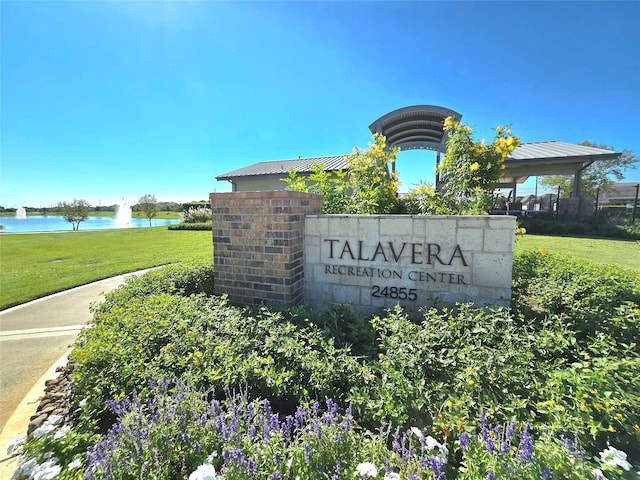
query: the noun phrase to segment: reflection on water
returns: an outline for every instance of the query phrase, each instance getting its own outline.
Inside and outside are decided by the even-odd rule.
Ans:
[[[72,231],[72,224],[64,220],[64,218],[59,216],[29,216],[25,219],[6,216],[8,217],[0,217],[0,223],[4,228],[0,230],[1,233],[42,232],[61,231]],[[116,224],[116,219],[112,217],[90,217],[85,221],[80,223],[80,231],[85,230],[101,229],[130,228],[149,227],[149,220],[145,218],[132,218],[129,224],[123,227]],[[180,222],[180,220],[158,219],[152,219],[151,226],[166,226]]]

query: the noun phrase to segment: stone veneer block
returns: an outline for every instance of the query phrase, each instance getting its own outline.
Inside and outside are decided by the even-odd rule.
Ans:
[[[500,216],[377,216],[313,215],[306,218],[305,225],[305,303],[314,308],[323,310],[332,305],[351,303],[357,312],[370,313],[379,308],[392,308],[399,302],[407,312],[417,314],[420,308],[439,302],[449,303],[472,302],[478,306],[510,304],[512,265],[516,217]]]

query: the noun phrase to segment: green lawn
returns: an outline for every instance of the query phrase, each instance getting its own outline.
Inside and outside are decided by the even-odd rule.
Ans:
[[[0,310],[69,288],[130,271],[171,263],[198,260],[212,261],[212,237],[209,231],[171,231],[163,227],[99,231],[0,235]],[[640,271],[640,243],[634,241],[530,235],[525,235],[516,241],[516,251],[547,249],[552,254],[561,254],[601,264],[612,264],[625,268]]]
[[[596,264],[607,265],[614,265],[624,268],[640,271],[640,242],[633,240],[597,239],[593,238],[532,235],[527,234],[517,239],[515,251],[520,251],[545,249],[551,254],[565,255],[578,259],[586,260]]]
[[[120,229],[99,231],[26,234],[0,234],[0,309],[4,309],[45,295],[119,274],[169,263],[205,260],[212,261],[212,234],[207,231],[171,231],[164,227]]]

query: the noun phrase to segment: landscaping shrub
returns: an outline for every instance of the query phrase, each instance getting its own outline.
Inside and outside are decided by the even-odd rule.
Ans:
[[[210,207],[203,206],[201,207],[192,207],[184,212],[184,223],[204,223],[212,221],[212,212]]]
[[[302,306],[280,311],[274,307],[243,309],[229,305],[224,297],[212,297],[213,275],[212,266],[170,266],[128,281],[95,309],[93,324],[79,336],[71,357],[77,364],[74,376],[74,427],[60,441],[69,446],[56,451],[62,465],[84,458],[83,449],[93,444],[84,478],[186,478],[193,472],[214,469],[225,478],[353,478],[494,478],[503,478],[510,471],[518,478],[565,478],[570,470],[575,478],[593,478],[592,468],[601,468],[609,478],[624,470],[621,455],[607,449],[609,444],[640,457],[640,358],[637,348],[640,320],[640,275],[613,268],[598,267],[538,252],[515,256],[512,309],[483,310],[469,305],[426,310],[421,321],[411,321],[399,308],[368,318],[358,317],[346,306],[319,313]],[[290,430],[298,412],[304,412],[305,422]],[[352,417],[353,430],[343,430],[346,419]],[[346,414],[332,417],[339,405]]]
[[[187,223],[183,222],[178,224],[173,224],[168,226],[168,230],[178,230],[201,231],[212,231],[212,221],[207,221],[209,222],[205,222]]]

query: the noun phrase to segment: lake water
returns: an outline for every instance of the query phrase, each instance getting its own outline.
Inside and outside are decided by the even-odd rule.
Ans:
[[[0,230],[0,233],[42,232],[63,231],[72,231],[72,224],[66,221],[60,216],[48,216],[29,216],[25,219],[18,219],[14,217],[0,217],[0,223],[4,228]],[[132,218],[129,225],[124,226],[116,225],[115,217],[90,217],[85,221],[80,223],[79,231],[99,229],[131,228],[148,227],[150,222],[145,218]],[[180,223],[180,220],[160,219],[152,219],[152,226],[167,226],[173,224]]]

